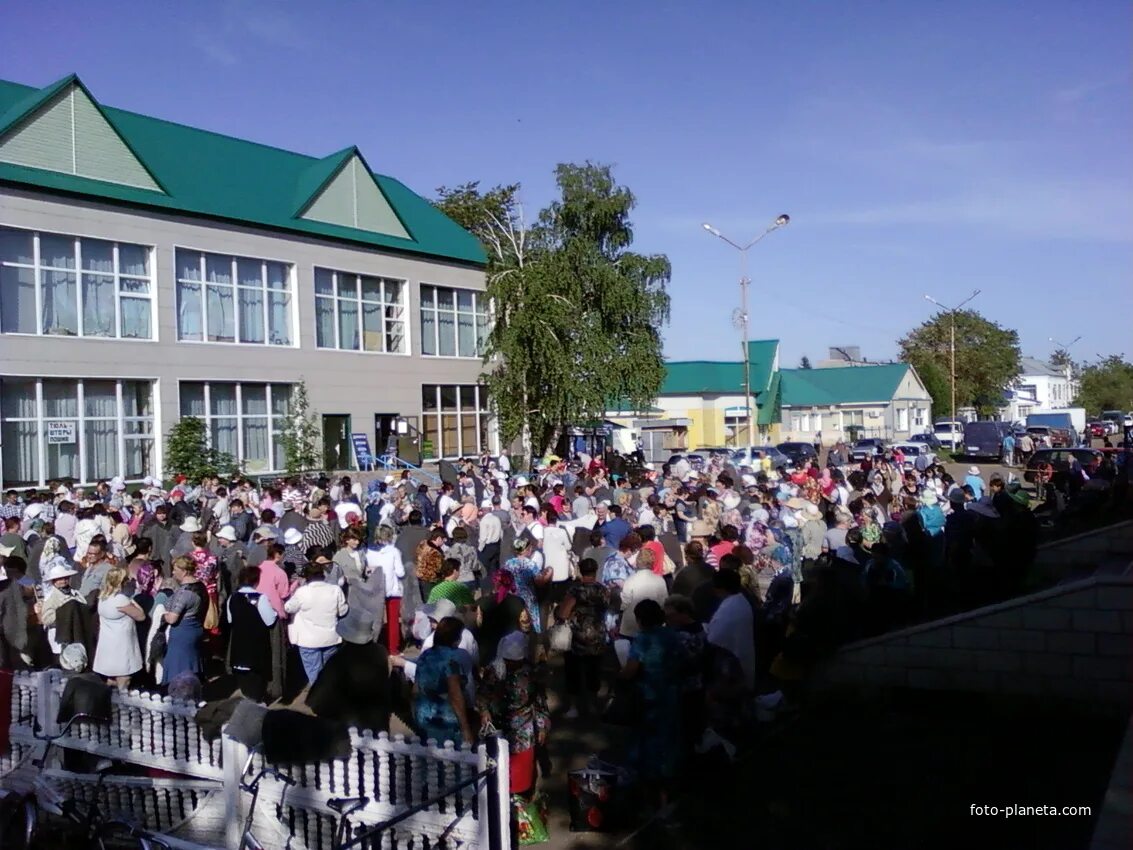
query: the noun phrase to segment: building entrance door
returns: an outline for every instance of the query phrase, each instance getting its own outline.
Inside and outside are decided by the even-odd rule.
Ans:
[[[354,467],[351,451],[350,436],[350,415],[324,414],[322,418],[322,427],[324,454],[324,466],[327,472],[350,469]]]
[[[397,440],[398,436],[396,424],[399,418],[398,414],[377,413],[374,417],[374,429],[375,437],[374,452],[376,456],[392,452],[397,454]],[[394,442],[391,447],[391,437]]]

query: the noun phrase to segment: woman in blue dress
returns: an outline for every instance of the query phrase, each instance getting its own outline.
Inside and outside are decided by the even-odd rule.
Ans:
[[[531,557],[534,551],[535,543],[533,538],[525,533],[517,537],[514,542],[515,556],[507,561],[501,568],[513,577],[514,581],[513,593],[523,601],[531,617],[533,632],[538,633],[542,632],[540,607],[537,597],[536,587],[548,583],[551,579],[553,570],[549,567],[540,567]]]
[[[205,586],[196,578],[197,564],[191,557],[184,556],[174,559],[172,566],[172,573],[179,586],[167,604],[164,619],[167,626],[167,648],[162,664],[162,684],[167,685],[184,672],[199,674],[202,669],[200,653],[200,644],[204,634],[203,620],[208,608],[208,595]]]
[[[663,608],[655,600],[643,600],[633,608],[640,629],[631,646],[629,657],[621,675],[635,683],[640,700],[640,723],[634,728],[629,757],[645,785],[657,795],[656,804],[663,806],[667,804],[671,785],[677,773],[682,738],[680,704],[683,648],[677,633],[666,625]]]
[[[467,665],[461,656],[468,654],[457,648],[465,625],[456,617],[446,617],[440,621],[434,633],[433,646],[424,652],[417,661],[415,677],[414,722],[417,733],[424,742],[431,739],[440,743],[449,740],[459,743],[463,740],[469,746],[475,741],[464,693]]]

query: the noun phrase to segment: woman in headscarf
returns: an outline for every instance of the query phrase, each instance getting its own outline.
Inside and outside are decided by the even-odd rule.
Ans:
[[[508,743],[510,764],[510,789],[513,794],[531,795],[535,787],[536,748],[545,746],[550,726],[550,716],[544,687],[528,659],[526,634],[517,631],[509,634],[500,641],[497,661],[486,667],[477,694],[476,706],[479,713],[482,737],[494,730],[502,732]]]
[[[209,541],[208,534],[202,531],[192,534],[192,548],[187,556],[196,564],[195,577],[203,586],[207,594],[208,604],[201,612],[202,624],[210,638],[214,640],[220,636],[219,597],[217,558],[208,548]],[[210,619],[210,609],[212,614]]]
[[[494,659],[500,642],[505,635],[517,630],[530,632],[532,627],[530,615],[524,602],[517,593],[514,576],[509,572],[498,569],[492,576],[493,592],[482,596],[478,603],[480,627],[478,634],[478,641],[483,659]]]

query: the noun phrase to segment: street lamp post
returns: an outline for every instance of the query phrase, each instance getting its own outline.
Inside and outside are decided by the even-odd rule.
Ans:
[[[955,343],[955,313],[981,293],[978,288],[967,298],[954,307],[950,308],[942,304],[934,298],[926,294],[924,298],[944,310],[950,317],[950,366],[951,388],[951,416],[950,433],[952,438],[953,450],[955,450],[956,396]]]
[[[739,251],[741,258],[740,292],[741,302],[739,318],[742,325],[742,353],[744,380],[744,398],[747,417],[747,437],[749,446],[754,445],[754,407],[752,403],[750,379],[750,359],[748,351],[749,335],[749,319],[747,303],[747,289],[751,281],[748,276],[747,255],[748,250],[757,244],[770,233],[790,223],[789,215],[781,214],[761,233],[742,245],[730,239],[709,223],[702,224],[705,230]]]

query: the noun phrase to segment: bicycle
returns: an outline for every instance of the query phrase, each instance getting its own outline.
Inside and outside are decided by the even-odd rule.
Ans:
[[[269,767],[262,768],[250,782],[245,779],[258,750],[253,749],[249,754],[241,773],[240,789],[251,795],[241,837],[240,850],[268,850],[268,846],[258,840],[252,831],[255,812],[259,797],[261,780],[268,775],[284,784],[278,805],[283,806],[287,789],[296,785],[295,780],[286,774]],[[348,798],[333,798],[327,801],[327,805],[340,816],[335,832],[333,848],[341,848],[348,816],[369,803],[369,797],[361,796]]]
[[[373,842],[385,831],[454,793],[491,775],[496,769],[495,759],[489,759],[485,769],[428,799],[419,803],[392,817],[371,826],[366,827],[359,833],[347,838],[351,815],[369,804],[370,798],[365,796],[329,798],[325,805],[339,816],[329,850],[351,850],[376,846]],[[280,794],[279,807],[283,807],[287,788],[295,786],[296,782],[293,778],[273,768],[265,767],[249,782],[245,780],[258,749],[253,749],[249,754],[241,773],[240,789],[251,795],[239,846],[240,850],[269,850],[268,846],[259,841],[251,831],[259,795],[260,782],[267,775],[283,783],[284,787]]]
[[[140,827],[124,818],[107,816],[98,805],[98,795],[106,775],[116,765],[113,761],[105,760],[95,768],[98,776],[92,802],[86,803],[73,798],[61,799],[56,791],[41,776],[37,776],[31,789],[25,792],[0,789],[0,846],[6,850],[32,850],[42,827],[41,813],[46,813],[69,822],[69,829],[80,834],[87,846],[96,850],[110,850],[108,843],[121,834],[136,842],[137,850],[172,850],[162,836]],[[92,714],[80,713],[70,718],[56,735],[43,735],[37,717],[23,717],[19,722],[33,721],[33,737],[45,744],[42,754],[31,759],[31,766],[43,770],[52,746],[57,740],[66,736],[76,722],[106,723],[106,719]]]

